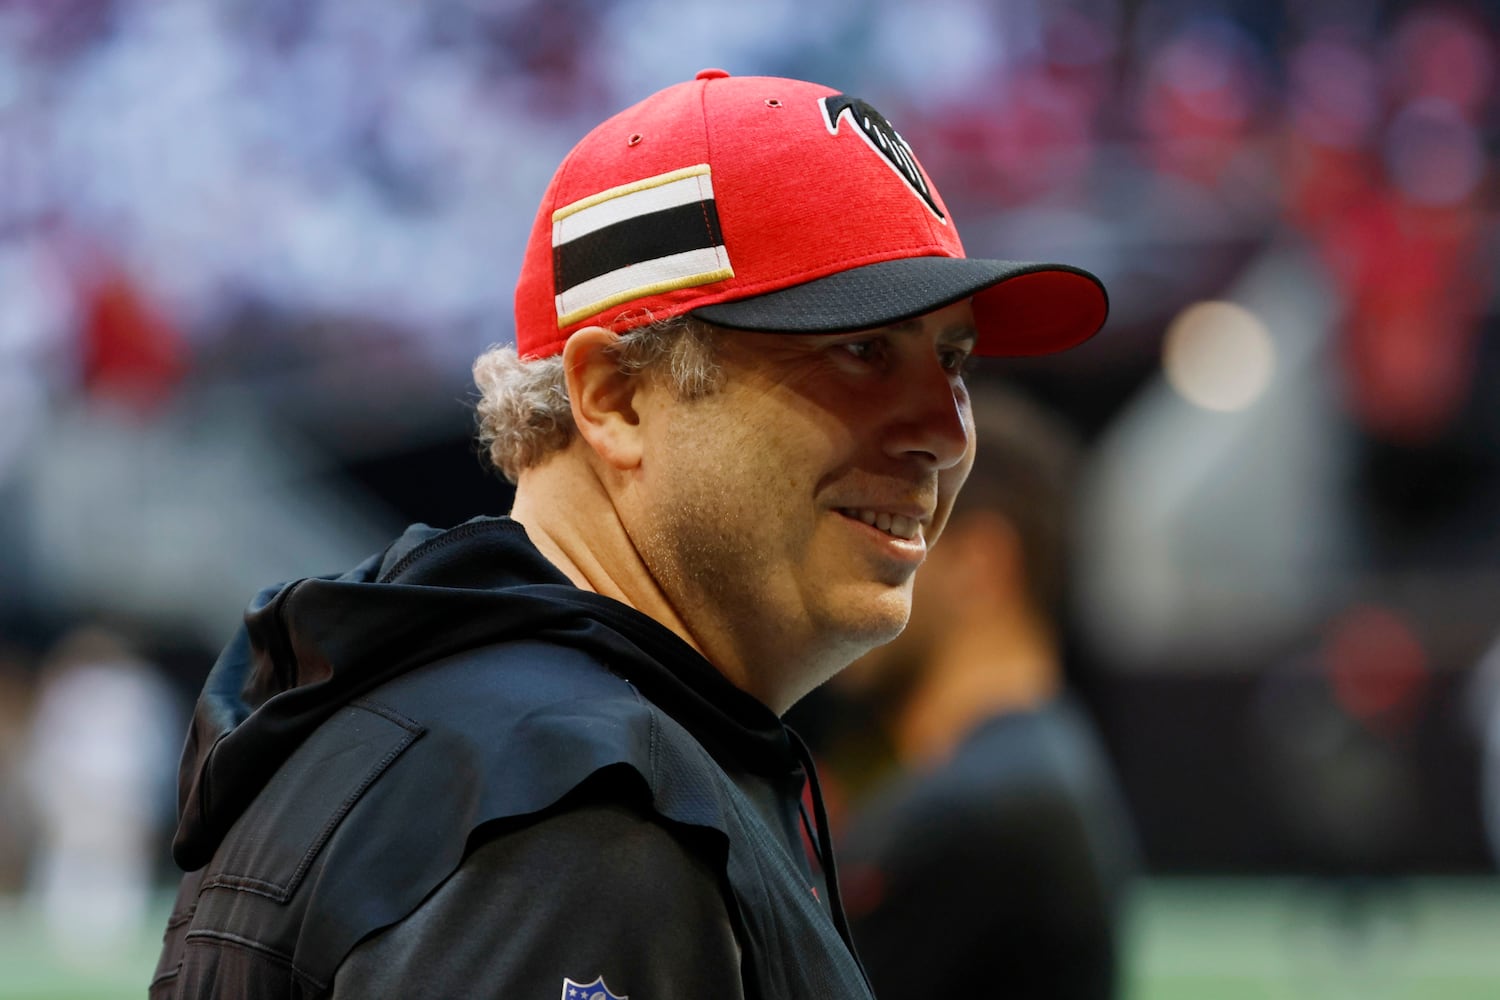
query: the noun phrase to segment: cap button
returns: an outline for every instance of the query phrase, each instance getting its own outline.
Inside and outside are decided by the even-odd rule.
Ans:
[[[728,72],[722,69],[716,68],[707,68],[699,71],[694,78],[697,80],[706,80],[722,78],[726,78],[730,76]]]

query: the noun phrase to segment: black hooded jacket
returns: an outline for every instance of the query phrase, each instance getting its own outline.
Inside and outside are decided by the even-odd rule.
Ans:
[[[180,771],[180,818],[172,853],[186,875],[167,933],[151,997],[636,997],[864,997],[869,991],[848,941],[814,776],[804,747],[767,707],[731,684],[676,634],[623,604],[573,587],[508,518],[479,518],[447,531],[415,526],[384,552],[341,577],[307,579],[260,594],[210,674],[195,711]],[[813,824],[801,808],[804,785],[812,777]],[[803,849],[803,831],[819,853],[816,872]]]

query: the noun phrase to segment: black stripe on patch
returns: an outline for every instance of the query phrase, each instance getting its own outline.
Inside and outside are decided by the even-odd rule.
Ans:
[[[560,294],[588,280],[633,264],[684,252],[714,247],[723,243],[714,200],[709,199],[627,219],[572,240],[554,249],[554,268],[556,291]]]

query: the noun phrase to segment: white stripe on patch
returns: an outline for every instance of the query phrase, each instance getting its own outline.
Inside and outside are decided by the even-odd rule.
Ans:
[[[555,297],[560,328],[585,317],[625,301],[667,291],[700,285],[733,277],[727,253],[722,245],[637,263],[597,277],[566,290]]]
[[[708,165],[702,164],[613,189],[572,204],[554,212],[552,244],[555,249],[569,241],[622,221],[685,204],[713,200],[713,192]]]

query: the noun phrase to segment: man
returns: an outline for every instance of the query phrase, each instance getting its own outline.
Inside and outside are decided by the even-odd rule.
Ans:
[[[840,839],[853,932],[877,995],[886,1000],[948,996],[985,981],[1004,997],[1097,1000],[1118,995],[1121,907],[1138,862],[1128,814],[1100,740],[1066,686],[1060,637],[1074,446],[1067,432],[1048,413],[1008,390],[979,384],[970,393],[978,448],[972,473],[953,509],[943,542],[915,580],[910,624],[897,640],[866,655],[839,678],[838,691],[876,707],[901,770],[858,811]]]
[[[798,809],[812,768],[778,715],[860,653],[896,635],[907,618],[912,574],[941,530],[969,466],[972,441],[961,371],[971,353],[1040,353],[1077,344],[1103,325],[1107,301],[1096,279],[1072,268],[965,259],[944,204],[898,134],[868,104],[814,84],[705,71],[605,121],[567,155],[543,198],[516,291],[516,347],[493,350],[476,362],[481,440],[517,489],[511,518],[479,518],[444,532],[418,526],[353,572],[263,592],[207,681],[185,752],[175,858],[187,872],[152,996],[515,997],[867,997],[843,917],[826,832]],[[822,859],[814,871],[801,847],[804,827]]]

